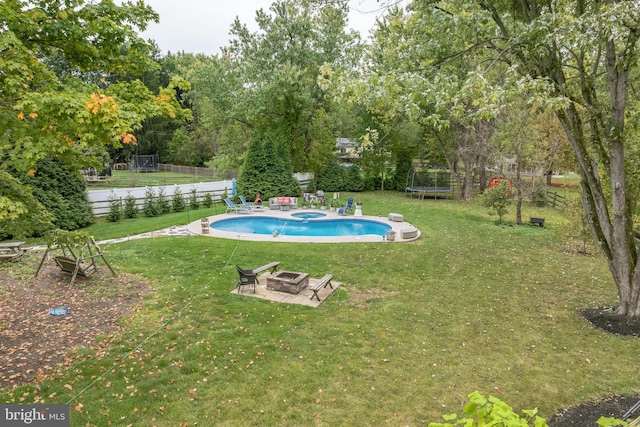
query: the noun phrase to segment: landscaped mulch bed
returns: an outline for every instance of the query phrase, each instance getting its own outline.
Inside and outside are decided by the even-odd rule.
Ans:
[[[114,277],[105,265],[98,263],[98,271],[89,278],[77,277],[73,287],[69,285],[71,276],[62,272],[53,261],[46,261],[37,278],[33,277],[42,255],[30,253],[14,260],[0,263],[0,390],[22,384],[40,381],[63,367],[74,362],[69,356],[68,350],[77,347],[97,348],[107,342],[97,342],[96,337],[105,337],[119,330],[118,322],[132,312],[144,295],[152,289],[147,283],[121,275]],[[70,313],[60,316],[51,315],[50,310],[67,306]]]
[[[640,396],[621,396],[617,395],[569,408],[563,408],[551,418],[547,420],[550,427],[568,427],[573,426],[586,427],[597,426],[597,421],[601,416],[619,419],[640,400]],[[615,307],[602,307],[581,310],[580,314],[594,326],[611,333],[622,335],[640,337],[640,320],[633,320],[613,314]],[[640,415],[640,409],[634,414],[632,420]]]

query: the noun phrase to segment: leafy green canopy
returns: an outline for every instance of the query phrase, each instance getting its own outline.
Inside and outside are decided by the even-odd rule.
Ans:
[[[332,153],[335,142],[331,114],[336,108],[329,96],[318,86],[317,79],[322,65],[326,63],[339,64],[353,64],[359,50],[356,33],[345,31],[347,8],[343,5],[315,0],[294,1],[290,0],[281,0],[274,3],[268,11],[260,9],[255,16],[259,31],[252,33],[237,20],[230,31],[233,38],[224,53],[234,73],[220,83],[226,85],[234,84],[233,91],[217,100],[215,104],[226,103],[230,108],[226,113],[228,118],[244,124],[253,133],[263,135],[277,135],[278,140],[286,144],[294,171],[320,170]],[[220,70],[228,72],[226,66]]]
[[[56,156],[74,168],[98,163],[98,158],[107,146],[119,146],[136,142],[132,133],[146,117],[165,116],[174,117],[186,114],[175,100],[175,88],[187,86],[177,77],[166,87],[154,94],[139,80],[111,83],[109,77],[114,74],[141,73],[153,64],[149,56],[151,45],[137,36],[137,30],[144,30],[148,21],[157,20],[157,15],[143,3],[124,2],[120,7],[112,1],[88,2],[81,0],[56,1],[52,0],[29,1],[9,0],[0,3],[0,122],[0,168],[10,168],[33,176],[38,160]],[[9,192],[0,194],[6,200],[0,218],[7,220],[13,217],[6,212],[20,210],[20,201]],[[48,64],[47,58],[59,58],[72,72],[59,75]],[[0,228],[14,227],[0,222]]]
[[[385,38],[394,43],[381,43],[376,53],[382,58],[378,71],[356,87],[355,95],[368,105],[376,106],[391,119],[394,114],[406,113],[417,121],[438,131],[461,129],[454,138],[473,137],[477,141],[482,134],[465,131],[495,118],[515,101],[524,101],[532,112],[547,110],[554,111],[576,155],[583,193],[582,201],[593,233],[608,263],[620,297],[617,314],[640,318],[640,260],[633,214],[638,202],[638,140],[637,135],[638,97],[633,88],[638,76],[638,51],[640,39],[640,9],[637,1],[561,0],[555,1],[517,0],[507,1],[426,0],[412,2],[406,14],[397,12]],[[464,157],[474,146],[465,145],[461,154],[468,172],[473,164]]]

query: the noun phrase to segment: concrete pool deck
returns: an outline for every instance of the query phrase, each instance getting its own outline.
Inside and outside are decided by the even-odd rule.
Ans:
[[[322,213],[327,215],[323,219],[348,220],[358,219],[376,221],[389,225],[395,232],[395,241],[388,241],[386,237],[375,235],[345,236],[289,236],[285,234],[275,236],[268,234],[261,234],[221,231],[208,227],[208,233],[203,233],[203,228],[200,219],[187,225],[187,229],[190,234],[238,240],[302,243],[328,243],[351,242],[375,242],[396,243],[408,242],[419,239],[422,232],[406,221],[398,221],[398,214],[391,217],[397,220],[390,220],[388,216],[370,216],[338,215],[335,211],[314,209],[296,209],[284,211],[266,208],[256,209],[250,213],[227,213],[207,217],[209,224],[227,218],[235,218],[245,216],[257,216],[295,219],[300,221],[300,218],[294,218],[291,214],[310,213],[315,214]]]

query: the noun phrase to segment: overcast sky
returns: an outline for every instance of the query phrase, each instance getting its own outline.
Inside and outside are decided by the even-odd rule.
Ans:
[[[236,16],[252,31],[258,30],[255,21],[255,11],[261,8],[268,10],[273,0],[145,0],[160,16],[159,24],[152,23],[142,35],[145,39],[154,39],[164,54],[169,52],[176,53],[182,51],[193,53],[220,54],[220,47],[228,45],[230,27]],[[374,25],[376,17],[380,15],[379,4],[376,0],[350,0],[349,26],[361,33],[363,38],[368,37],[369,31]]]

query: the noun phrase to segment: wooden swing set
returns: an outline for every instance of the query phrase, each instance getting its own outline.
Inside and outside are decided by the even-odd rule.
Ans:
[[[118,276],[107,260],[93,238],[85,233],[71,232],[64,232],[58,230],[49,244],[41,260],[34,277],[37,277],[42,267],[50,252],[61,249],[63,254],[54,257],[55,262],[64,273],[68,273],[72,275],[70,284],[72,286],[77,276],[88,277],[97,271],[96,259],[101,258],[114,276]]]

